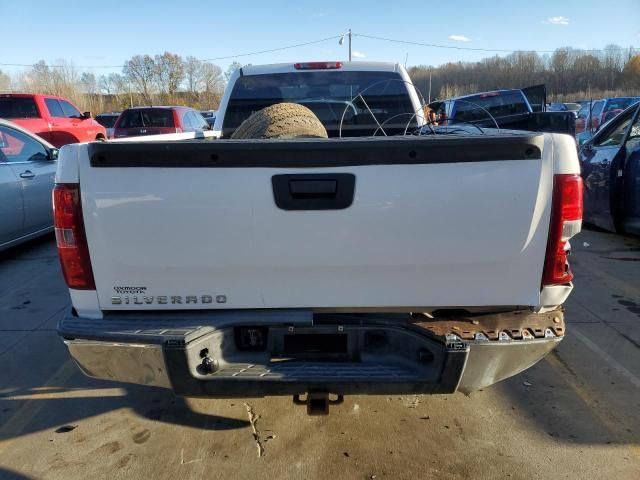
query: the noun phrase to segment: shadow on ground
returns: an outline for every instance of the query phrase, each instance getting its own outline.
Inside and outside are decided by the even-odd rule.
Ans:
[[[44,430],[54,431],[62,427],[74,428],[85,419],[120,409],[131,409],[140,417],[155,421],[207,430],[227,430],[243,428],[249,425],[247,421],[204,413],[194,412],[183,398],[175,397],[173,393],[165,389],[128,386],[123,388],[124,396],[100,395],[100,386],[96,385],[87,389],[56,386],[45,389],[19,389],[11,391],[10,396],[0,396],[0,436],[0,440],[6,440]],[[122,384],[102,384],[111,392]],[[73,382],[82,383],[81,379],[74,378]],[[91,394],[87,396],[81,396],[84,391]]]
[[[0,467],[0,479],[7,480],[30,480],[33,478],[28,476],[27,476],[12,470],[9,470],[2,467]]]

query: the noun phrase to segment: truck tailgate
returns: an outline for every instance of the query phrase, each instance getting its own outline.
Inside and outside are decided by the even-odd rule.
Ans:
[[[365,139],[154,142],[89,144],[89,161],[80,161],[79,172],[84,220],[98,297],[101,310],[235,308],[397,308],[410,310],[441,306],[538,305],[548,231],[553,173],[551,135],[511,135],[445,138],[402,137]],[[346,197],[332,203],[332,195]]]

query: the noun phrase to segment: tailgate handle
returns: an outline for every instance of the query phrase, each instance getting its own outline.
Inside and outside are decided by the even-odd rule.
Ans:
[[[284,210],[334,210],[347,208],[353,203],[355,184],[355,175],[348,173],[337,173],[333,174],[291,174],[273,175],[272,184],[275,202],[278,207]]]
[[[289,190],[293,198],[323,198],[335,196],[337,191],[337,180],[333,179],[329,179],[327,180],[290,180],[289,185]]]

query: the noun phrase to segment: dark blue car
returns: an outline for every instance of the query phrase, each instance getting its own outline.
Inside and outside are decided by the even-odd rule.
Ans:
[[[607,230],[630,233],[640,235],[640,103],[636,103],[623,111],[614,119],[607,123],[591,138],[580,147],[579,154],[585,188],[584,203],[584,218],[586,222]]]

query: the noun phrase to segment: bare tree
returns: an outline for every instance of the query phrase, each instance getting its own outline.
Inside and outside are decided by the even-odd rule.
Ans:
[[[620,48],[615,45],[607,45],[603,51],[602,60],[602,66],[604,77],[604,87],[607,89],[613,89],[622,71],[624,64],[623,54]]]
[[[155,92],[155,81],[157,77],[157,72],[156,65],[153,58],[148,55],[137,55],[126,61],[123,70],[123,74],[131,85],[133,85],[142,96],[145,103],[152,104],[152,97]]]
[[[185,77],[185,73],[182,58],[180,55],[165,52],[164,54],[155,56],[156,76],[160,91],[170,96],[177,92],[181,84]]]
[[[222,71],[219,66],[208,62],[203,62],[201,68],[201,73],[199,90],[205,92],[212,92],[221,91],[225,85],[222,76]]]
[[[550,99],[559,101],[593,97],[636,95],[640,92],[630,85],[635,85],[633,73],[622,74],[623,67],[630,64],[627,50],[614,45],[608,45],[602,52],[582,51],[566,47],[556,50],[553,54],[542,56],[533,52],[515,52],[504,57],[496,56],[486,58],[478,62],[468,62],[448,63],[437,67],[429,66],[414,67],[410,69],[410,74],[416,85],[425,92],[431,79],[432,91],[441,92],[439,97],[505,88],[520,88],[545,82]],[[627,72],[634,69],[628,65]]]
[[[115,86],[112,80],[112,76],[118,74],[110,74],[106,75],[101,75],[98,79],[98,87],[100,92],[106,96],[110,96],[115,94]]]
[[[187,56],[184,62],[184,71],[186,79],[187,89],[192,94],[196,93],[201,82],[202,76],[202,68],[203,62],[192,56]]]

